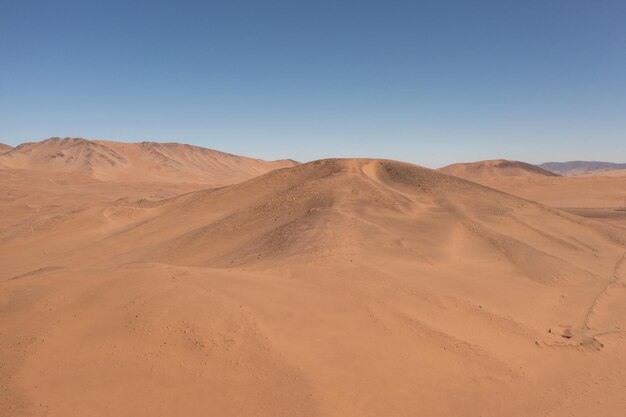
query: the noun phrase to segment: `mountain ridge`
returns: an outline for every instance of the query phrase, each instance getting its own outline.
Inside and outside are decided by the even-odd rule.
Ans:
[[[571,176],[584,175],[607,171],[626,169],[626,163],[616,163],[597,161],[568,161],[564,162],[548,162],[537,165],[542,168],[560,175]]]
[[[456,163],[438,169],[439,172],[467,179],[472,181],[487,180],[500,177],[506,177],[539,176],[543,177],[558,176],[558,175],[535,165],[519,161],[515,161],[502,159],[488,160],[466,163]]]
[[[245,180],[273,169],[294,165],[298,162],[288,160],[266,161],[186,144],[150,142],[129,143],[79,138],[63,138],[53,137],[40,142],[29,142],[21,144],[0,156],[0,165],[16,169],[49,170],[79,173],[99,179],[116,181],[173,182],[205,183],[215,186],[221,186]]]

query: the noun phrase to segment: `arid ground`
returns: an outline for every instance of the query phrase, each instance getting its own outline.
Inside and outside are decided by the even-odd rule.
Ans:
[[[0,150],[0,416],[20,417],[293,416],[373,417],[390,416],[623,416],[626,409],[626,210],[626,172],[565,178],[517,161],[488,161],[433,170],[406,163],[373,159],[329,159],[300,164],[290,160],[269,162],[184,145],[147,143],[135,144],[57,138]]]

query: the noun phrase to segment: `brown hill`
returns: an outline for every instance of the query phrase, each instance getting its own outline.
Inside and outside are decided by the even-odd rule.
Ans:
[[[12,148],[11,146],[1,143],[0,144],[0,154],[6,153],[7,152],[11,150]]]
[[[157,201],[125,199],[96,205],[61,216],[29,219],[0,233],[0,302],[4,337],[0,342],[2,395],[0,409],[8,415],[35,415],[41,407],[48,416],[96,415],[141,416],[166,415],[357,416],[472,415],[619,415],[624,405],[626,350],[623,337],[626,273],[624,235],[616,230],[464,180],[405,163],[380,160],[325,160],[277,170],[232,186]]]
[[[479,163],[456,164],[440,169],[440,171],[476,182],[480,184],[554,207],[558,208],[621,228],[626,230],[626,212],[624,208],[626,204],[626,170],[616,170],[596,171],[589,175],[566,176],[559,176],[532,165],[517,162],[499,161],[484,161]]]
[[[201,183],[218,186],[236,183],[277,168],[296,165],[294,161],[287,160],[277,161],[265,161],[221,152],[195,146],[172,143],[156,143],[152,142],[130,143],[103,141],[92,141],[80,138],[52,138],[41,142],[22,144],[0,156],[0,165],[15,169],[27,169],[68,172],[84,174],[99,180],[133,182],[153,182],[170,183],[174,182]]]
[[[484,181],[488,181],[494,178],[503,177],[547,176],[552,177],[558,175],[534,165],[518,161],[500,160],[488,160],[470,163],[457,163],[439,169],[440,172],[462,178],[477,182]]]

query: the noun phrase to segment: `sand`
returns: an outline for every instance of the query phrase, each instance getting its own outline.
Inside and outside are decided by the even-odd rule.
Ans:
[[[599,172],[592,173],[594,174],[585,174],[585,177],[592,177],[597,176],[604,177],[602,176],[615,177],[626,177],[626,169],[616,169],[612,170],[608,170]]]
[[[95,179],[118,182],[199,183],[216,187],[240,182],[274,169],[297,165],[293,160],[266,161],[235,155],[186,144],[145,142],[139,143],[129,143],[106,141],[94,141],[81,138],[51,138],[40,142],[25,143],[0,155],[0,166],[16,169],[24,169],[60,173],[75,173]]]
[[[525,177],[557,177],[558,175],[534,165],[523,162],[499,159],[497,160],[489,160],[470,163],[459,163],[450,165],[439,169],[438,171],[451,175],[467,179],[476,182],[493,180],[494,178]]]
[[[483,161],[465,164],[461,163],[439,169],[439,171],[475,182],[565,211],[626,230],[626,171],[622,170],[603,171],[587,175],[571,176],[556,176],[546,171],[537,171],[535,166],[515,161],[505,161],[521,169],[512,170],[504,166],[494,168],[501,160],[496,161]]]
[[[6,153],[7,152],[11,150],[13,148],[9,145],[5,145],[7,144],[0,143],[0,154]]]
[[[123,183],[74,172],[63,187],[45,189],[35,169],[4,169],[19,179],[3,181],[26,195],[3,203],[3,215],[16,218],[0,228],[0,415],[15,416],[431,416],[621,416],[626,406],[626,233],[618,227],[589,219],[471,182],[414,165],[386,160],[330,159],[274,170],[243,182],[219,188],[176,190],[186,182],[140,183]],[[22,215],[22,200],[35,207],[59,206],[58,211]]]

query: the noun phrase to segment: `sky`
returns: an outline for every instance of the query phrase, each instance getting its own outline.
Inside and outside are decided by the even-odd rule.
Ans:
[[[504,158],[535,163],[578,159],[626,162],[626,1],[620,0],[365,1],[233,1],[115,1],[57,1],[0,0],[0,141],[12,145],[56,136],[129,141],[168,141],[188,143],[234,153],[268,159],[288,158],[305,161],[329,157],[376,157],[396,159],[435,167],[454,162]]]

